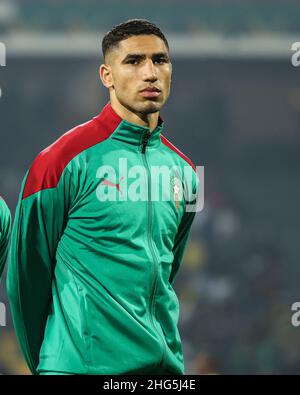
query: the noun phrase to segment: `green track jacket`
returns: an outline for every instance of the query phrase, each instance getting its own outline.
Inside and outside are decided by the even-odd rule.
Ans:
[[[162,135],[163,123],[161,117],[155,130],[151,134],[148,128],[131,123],[119,117],[108,102],[99,115],[67,132],[37,156],[23,180],[13,230],[7,280],[7,289],[16,333],[26,360],[32,372],[51,371],[81,374],[134,374],[165,373],[184,374],[184,363],[180,336],[178,331],[179,305],[173,286],[175,277],[181,262],[195,212],[185,211],[186,202],[191,202],[198,189],[198,179],[193,163]],[[171,189],[170,200],[154,200],[151,193],[163,183],[152,172],[152,167],[162,165],[175,168],[166,191]],[[183,178],[183,169],[192,170],[192,176]],[[180,189],[184,194],[183,200],[178,198]],[[143,195],[141,189],[146,193],[146,199],[136,198]],[[145,170],[140,178],[141,168]]]
[[[7,257],[8,253],[9,243],[10,239],[11,223],[11,216],[10,211],[8,207],[2,197],[0,195],[0,284],[1,282],[2,276]]]

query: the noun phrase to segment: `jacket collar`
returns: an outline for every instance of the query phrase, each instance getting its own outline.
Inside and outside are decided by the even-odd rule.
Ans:
[[[151,147],[155,148],[159,146],[161,142],[160,137],[164,127],[163,119],[159,115],[158,123],[155,129],[150,133],[150,129],[147,127],[141,126],[121,118],[113,109],[109,101],[103,109],[99,115],[95,118],[99,120],[105,128],[111,130],[111,134],[110,138],[134,146],[138,148],[142,146],[144,140],[148,138],[147,144],[147,148]]]

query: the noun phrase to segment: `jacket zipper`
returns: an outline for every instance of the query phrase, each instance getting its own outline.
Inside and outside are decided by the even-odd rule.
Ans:
[[[146,146],[151,135],[149,131],[144,134],[142,145],[142,157],[147,169],[148,177],[148,227],[147,232],[148,242],[152,255],[154,263],[154,276],[150,301],[150,317],[153,327],[157,329],[153,319],[154,295],[155,297],[157,283],[158,263],[155,252],[153,247],[151,238],[152,232],[152,213],[151,190],[151,173],[149,170],[149,166],[147,161],[146,152]],[[162,365],[165,357],[166,351],[166,347],[165,340],[158,331],[160,337],[162,340],[164,349],[163,350],[163,354],[160,362],[159,362],[158,366]]]

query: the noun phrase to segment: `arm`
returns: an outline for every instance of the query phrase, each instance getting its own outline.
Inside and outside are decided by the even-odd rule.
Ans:
[[[13,228],[7,278],[7,291],[10,303],[12,316],[17,337],[26,361],[32,373],[35,374],[39,361],[39,352],[42,344],[51,298],[51,286],[56,259],[56,248],[63,232],[67,218],[69,206],[69,196],[71,188],[71,176],[68,170],[64,170],[56,184],[49,187],[49,181],[53,183],[52,165],[47,166],[38,162],[31,167],[23,182],[16,212]]]
[[[178,232],[175,239],[173,250],[174,260],[173,259],[172,269],[169,280],[169,281],[173,287],[175,279],[181,264],[183,256],[185,252],[192,224],[195,216],[195,212],[185,212],[183,216],[182,221],[178,229]]]
[[[191,229],[196,213],[196,211],[189,211],[185,210],[176,234],[172,251],[174,257],[172,265],[172,269],[170,274],[169,281],[172,286],[174,285],[175,279],[181,265],[182,260],[186,249]],[[197,174],[193,171],[191,180],[188,183],[185,179],[186,189],[186,206],[187,204],[191,205],[196,204],[197,199],[197,195],[199,191],[199,180]],[[193,194],[193,199],[190,194],[191,190]],[[192,185],[192,188],[189,188],[188,185]]]
[[[2,276],[5,264],[7,259],[9,244],[11,229],[11,215],[9,210],[6,204],[3,199],[0,198],[0,253],[0,284],[1,282]]]

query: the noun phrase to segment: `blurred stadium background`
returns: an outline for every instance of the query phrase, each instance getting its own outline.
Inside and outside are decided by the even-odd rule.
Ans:
[[[166,123],[165,135],[197,164],[205,166],[205,208],[196,217],[180,274],[175,284],[181,307],[180,328],[188,374],[216,373],[221,374],[300,374],[300,329],[291,325],[291,305],[300,299],[299,281],[300,167],[300,69],[291,65],[291,44],[300,40],[300,2],[289,0],[185,0],[120,1],[54,0],[0,1],[0,41],[6,44],[8,65],[0,68],[0,85],[2,89],[0,104],[1,133],[0,176],[0,191],[14,212],[21,181],[35,156],[64,132],[96,115],[109,98],[98,78],[98,67],[101,62],[101,41],[103,34],[114,25],[130,18],[146,18],[158,24],[169,39],[174,70],[172,94],[162,113]],[[0,374],[29,373],[24,363],[15,338],[3,280],[0,291],[0,299],[7,305],[7,327],[0,327]]]

